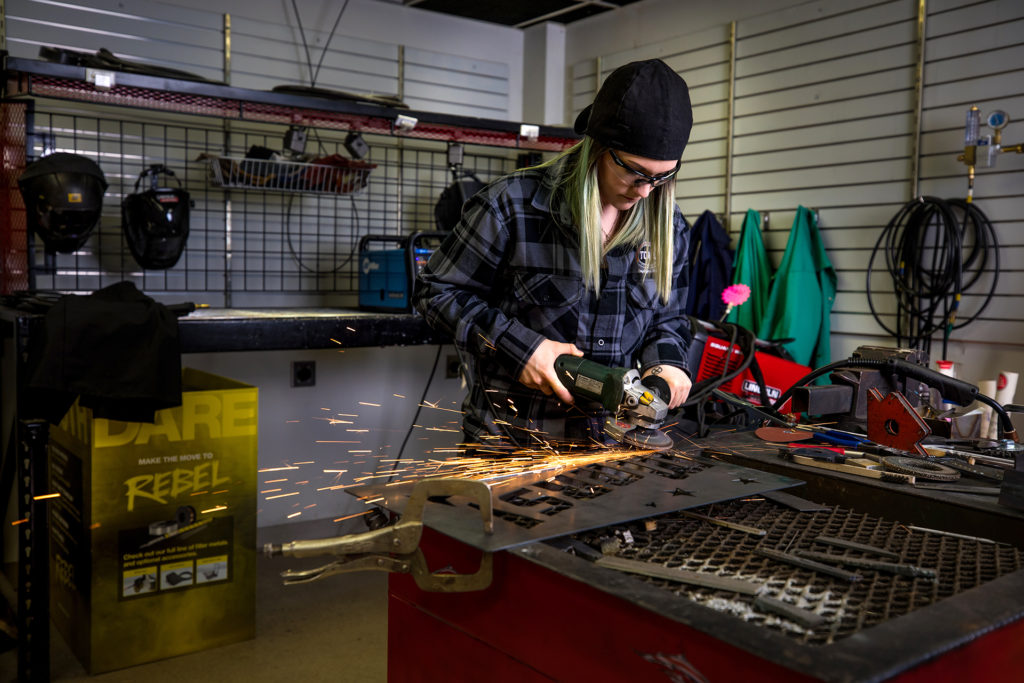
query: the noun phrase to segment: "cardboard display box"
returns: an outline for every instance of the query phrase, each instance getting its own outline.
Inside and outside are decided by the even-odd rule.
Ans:
[[[115,421],[97,418],[76,403],[58,426],[50,429],[49,464],[50,491],[60,494],[50,505],[51,617],[88,672],[95,674],[254,637],[256,545],[257,387],[191,369],[184,369],[183,406],[156,412],[154,424]]]

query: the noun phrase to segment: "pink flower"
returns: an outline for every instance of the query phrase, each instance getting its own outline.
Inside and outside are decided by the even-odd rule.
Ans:
[[[749,298],[750,292],[750,288],[747,284],[738,283],[728,286],[722,293],[722,299],[730,308],[736,305],[742,304]]]

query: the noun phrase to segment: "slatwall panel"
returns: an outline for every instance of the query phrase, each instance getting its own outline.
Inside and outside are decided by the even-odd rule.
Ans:
[[[213,80],[221,80],[223,76],[223,15],[214,12],[198,11],[149,0],[133,0],[130,4],[119,0],[90,0],[88,5],[47,0],[7,0],[5,4],[7,27],[7,47],[12,57],[37,58],[40,46],[50,46],[91,53],[105,47],[122,59],[182,70]]]
[[[917,0],[823,0],[737,22],[732,201],[728,211],[735,245],[743,212],[752,207],[770,219],[765,238],[773,263],[779,263],[798,204],[817,210],[824,246],[838,272],[838,291],[832,315],[832,357],[844,357],[861,344],[894,344],[870,314],[866,293],[866,265],[883,227],[911,197],[917,55]],[[975,2],[928,0],[921,141],[919,194],[961,199],[966,194],[966,167],[955,159],[962,150],[965,111],[975,103],[984,115],[997,107],[1010,113],[1011,122],[1004,132],[1004,146],[1024,140],[1024,105],[1024,4],[1010,0]],[[663,57],[689,82],[695,106],[695,129],[684,156],[683,173],[695,166],[702,172],[683,176],[677,185],[680,206],[691,220],[704,210],[723,211],[724,190],[709,191],[709,182],[725,186],[724,168],[727,102],[714,90],[727,86],[727,76],[715,77],[729,53],[728,28],[723,26],[717,50],[713,31],[650,45],[635,37],[640,47],[572,65],[569,84],[571,117],[593,99],[599,61],[603,78],[613,67],[631,59]],[[967,378],[990,376],[994,368],[1016,368],[1024,359],[1024,278],[1018,265],[1024,255],[1024,197],[1024,155],[1004,154],[994,169],[979,169],[974,202],[993,220],[1001,245],[997,295],[979,320],[955,332],[949,356],[956,361],[971,358]],[[890,328],[894,317],[893,296],[873,290],[874,302]],[[981,295],[967,293],[961,308],[966,315],[980,304]],[[985,273],[974,288],[984,295],[993,275]]]
[[[599,85],[615,68],[634,60],[658,57],[683,76],[688,85],[693,106],[694,126],[676,183],[677,202],[686,216],[692,220],[708,208],[719,215],[724,212],[726,167],[725,163],[728,119],[729,57],[729,29],[725,26],[687,36],[685,39],[647,45],[601,57],[598,77],[598,60],[589,60],[572,66],[569,85],[570,92],[571,123],[579,112],[593,100]]]
[[[1003,145],[1024,144],[1024,4],[1010,0],[970,3],[930,0],[928,18],[922,144],[922,192],[943,197],[964,197],[967,188],[966,169],[955,157],[962,151],[965,111],[972,105],[978,106],[982,115],[982,134],[994,132],[983,124],[986,115],[996,108],[1008,112],[1011,121],[1003,132]],[[1017,348],[1017,353],[1024,357],[1024,239],[1024,154],[1003,154],[992,168],[978,168],[973,201],[993,223],[999,241],[1001,262],[996,294],[980,319],[959,331],[957,337],[971,342],[980,353],[1003,353],[1001,348],[988,346],[992,342]],[[971,311],[982,303],[979,296],[988,290],[988,279],[977,286],[978,294],[966,294],[963,307]],[[1020,371],[1020,362],[993,367]]]
[[[847,356],[841,336],[881,330],[869,315],[865,292],[866,262],[881,228],[911,196],[910,170],[913,141],[917,3],[911,0],[887,2],[860,0],[853,2],[818,2],[738,24],[734,182],[733,212],[754,208],[769,216],[768,244],[775,263],[779,262],[798,203],[818,211],[821,235],[838,277],[837,296],[832,310],[833,356]],[[883,308],[891,308],[892,297],[882,294]]]
[[[214,119],[38,100],[31,159],[53,151],[75,152],[98,160],[110,184],[100,225],[86,245],[74,254],[45,255],[40,247],[33,253],[35,288],[86,293],[121,280],[132,280],[144,291],[163,300],[187,298],[217,306],[352,306],[358,287],[358,243],[363,234],[398,235],[435,230],[434,203],[451,179],[444,143],[364,135],[371,151],[367,161],[377,164],[365,189],[346,196],[221,188],[211,183],[208,165],[199,155],[210,154],[240,158],[253,146],[282,150],[285,127],[233,122],[228,126]],[[331,34],[341,4],[298,2],[301,17],[295,17],[292,2],[282,2],[280,16],[231,17],[230,84],[248,89],[269,90],[279,85],[315,83],[320,88],[391,95],[401,92],[412,109],[508,120],[508,64],[411,48],[345,35],[345,21]],[[103,46],[126,60],[172,67],[219,81],[224,75],[224,14],[144,1],[130,4],[101,0],[79,7],[42,0],[7,1],[8,43],[12,55],[35,59],[42,44],[91,54]],[[165,271],[145,271],[135,263],[122,237],[120,206],[143,167],[161,162],[176,172],[195,201],[188,246],[178,265]],[[467,145],[464,166],[485,182],[513,170],[515,151]],[[318,156],[349,155],[342,144],[346,131],[310,130],[307,151]]]

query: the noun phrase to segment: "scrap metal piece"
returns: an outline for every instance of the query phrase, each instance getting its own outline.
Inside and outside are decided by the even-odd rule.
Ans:
[[[686,511],[680,512],[684,516],[708,522],[717,525],[736,530],[753,535],[761,537],[765,536],[767,532],[763,529],[719,519],[708,516]]]
[[[808,629],[820,628],[828,624],[831,620],[824,616],[781,600],[763,595],[759,595],[754,599],[753,607],[761,611],[773,613],[788,619]]]
[[[795,556],[822,563],[835,563],[858,568],[882,571],[913,578],[935,579],[937,575],[936,570],[913,565],[888,562],[860,557],[844,556],[799,549],[794,551]]]
[[[920,442],[932,432],[904,395],[897,391],[892,391],[883,398],[881,391],[876,387],[872,387],[867,394],[867,433],[870,441],[921,455],[927,455]]]
[[[845,571],[836,567],[811,560],[802,558],[795,555],[767,548],[755,548],[754,552],[765,557],[781,562],[787,563],[795,566],[825,574],[847,581],[857,581],[862,578],[860,574]]]
[[[935,481],[954,481],[960,478],[960,472],[950,467],[936,463],[911,457],[887,456],[881,460],[886,469],[897,473],[911,475],[917,478]]]
[[[833,506],[816,503],[783,491],[773,491],[760,494],[765,498],[774,502],[791,508],[801,512],[807,512],[828,511],[833,509]]]
[[[676,568],[645,562],[616,557],[602,557],[595,560],[595,565],[629,573],[633,573],[707,588],[732,592],[745,595],[757,595],[763,586],[749,581]]]
[[[833,546],[874,554],[896,560],[900,559],[899,554],[885,549],[840,538],[831,536],[819,535],[814,538],[814,541]]]

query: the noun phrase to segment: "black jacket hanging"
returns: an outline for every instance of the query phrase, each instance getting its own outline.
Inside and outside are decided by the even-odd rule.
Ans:
[[[697,220],[691,232],[689,246],[690,282],[686,312],[691,315],[703,320],[718,321],[724,313],[727,305],[721,299],[723,290],[731,284],[732,276],[733,251],[729,249],[730,237],[712,211],[704,211]]]

